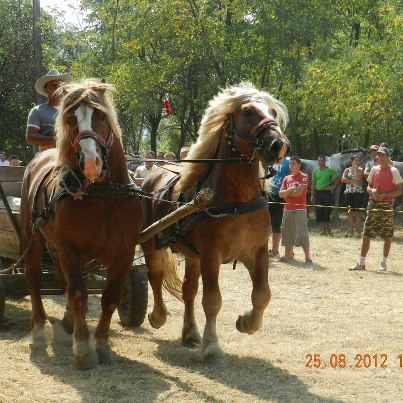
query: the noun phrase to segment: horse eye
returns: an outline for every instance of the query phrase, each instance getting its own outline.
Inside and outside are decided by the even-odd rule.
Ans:
[[[98,119],[99,121],[104,122],[106,118],[106,117],[105,113],[102,112],[98,110],[94,110],[94,117]]]
[[[244,116],[249,117],[252,115],[252,112],[250,108],[245,108],[243,111]]]
[[[277,111],[275,109],[271,109],[270,112],[274,119],[275,118],[277,117]]]

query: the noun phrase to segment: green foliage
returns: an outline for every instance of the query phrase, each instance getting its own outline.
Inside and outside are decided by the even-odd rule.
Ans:
[[[86,77],[104,78],[116,86],[115,98],[127,152],[149,149],[178,152],[183,145],[189,145],[196,140],[198,127],[208,101],[225,85],[248,81],[271,92],[288,106],[291,120],[287,132],[292,142],[293,152],[305,157],[315,158],[320,153],[330,154],[346,147],[365,146],[380,139],[392,145],[401,142],[402,120],[401,110],[402,32],[402,13],[396,0],[353,0],[349,1],[313,0],[298,2],[291,0],[262,1],[258,0],[81,0],[82,9],[86,12],[86,26],[82,29],[70,26],[60,26],[55,19],[43,12],[41,19],[44,67],[70,71],[76,80]],[[1,143],[24,148],[23,133],[29,106],[33,99],[33,63],[31,51],[31,6],[28,0],[16,2],[1,0],[0,8],[1,15],[13,15],[12,20],[0,20],[0,61],[6,60],[9,74],[0,76],[0,120],[2,129],[18,128],[20,134],[15,141],[0,133]],[[173,114],[164,116],[162,101],[167,94],[170,98]]]

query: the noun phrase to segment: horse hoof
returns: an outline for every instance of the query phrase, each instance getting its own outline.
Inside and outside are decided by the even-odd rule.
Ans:
[[[53,336],[51,334],[52,332],[48,327],[49,322],[47,320],[46,322],[40,323],[35,324],[32,330],[31,336],[32,338],[32,344],[35,345],[41,345],[48,344]]]
[[[202,352],[203,360],[204,362],[213,366],[223,368],[228,367],[228,363],[224,352],[219,345],[218,342],[210,342],[204,349],[202,344]]]
[[[53,341],[60,345],[72,345],[73,343],[73,339],[72,334],[68,333],[63,325],[62,321],[57,321],[52,324],[53,329]]]
[[[99,364],[99,359],[98,355],[95,351],[85,356],[75,356],[74,359],[74,365],[76,369],[81,370],[88,370],[93,368],[97,365]]]
[[[251,317],[247,316],[242,316],[240,315],[237,320],[236,323],[236,327],[239,332],[244,333],[251,335],[255,333],[258,329],[250,327],[249,320],[247,320]]]
[[[99,360],[99,364],[105,364],[110,365],[114,363],[114,361],[112,357],[111,350],[106,350],[108,351],[97,351],[98,356]]]
[[[187,333],[189,334],[183,334],[182,339],[182,344],[186,347],[192,348],[196,348],[200,346],[201,342],[201,337],[199,333],[195,331],[191,332]]]
[[[150,324],[153,328],[158,329],[164,325],[166,321],[166,317],[163,321],[156,319],[156,317],[151,313],[152,314],[148,314],[148,319]]]
[[[226,357],[209,356],[205,356],[203,360],[207,364],[217,368],[228,368],[229,366],[228,362],[226,358]]]

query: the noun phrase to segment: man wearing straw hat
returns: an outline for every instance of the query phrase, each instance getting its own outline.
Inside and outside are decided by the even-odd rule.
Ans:
[[[57,114],[60,100],[54,95],[58,87],[63,83],[71,83],[71,75],[68,73],[61,74],[56,70],[51,70],[44,76],[39,78],[35,84],[35,89],[39,94],[48,97],[48,102],[35,106],[30,112],[28,117],[26,133],[26,140],[27,144],[39,147],[39,152],[49,148],[55,147],[54,126],[56,114]]]

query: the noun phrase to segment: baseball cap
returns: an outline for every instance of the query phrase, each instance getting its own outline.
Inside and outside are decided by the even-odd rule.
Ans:
[[[372,146],[368,149],[371,151],[374,150],[378,150],[379,148],[379,146],[374,144],[375,145],[370,145]]]
[[[389,156],[389,150],[385,147],[379,147],[377,151],[377,153],[382,153],[388,156]]]

